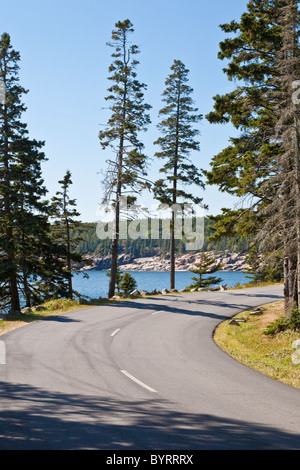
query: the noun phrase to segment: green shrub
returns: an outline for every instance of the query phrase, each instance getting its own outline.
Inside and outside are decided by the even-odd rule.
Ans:
[[[72,299],[53,299],[44,304],[44,308],[51,311],[54,310],[62,310],[75,306],[79,304],[78,302]]]
[[[129,272],[125,272],[122,277],[121,280],[120,285],[120,289],[125,295],[129,295],[131,291],[133,291],[137,286],[136,280],[134,278]]]

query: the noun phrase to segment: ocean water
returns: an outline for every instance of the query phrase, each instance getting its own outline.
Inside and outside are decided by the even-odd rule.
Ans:
[[[73,276],[73,288],[82,295],[84,295],[95,299],[101,296],[107,296],[109,283],[109,279],[105,271],[98,271],[88,271],[89,278],[85,279],[82,273]],[[135,272],[130,272],[137,282],[137,289],[151,292],[155,289],[162,291],[164,288],[169,289],[170,285],[170,273],[167,271],[162,272],[154,271],[133,271]],[[238,271],[234,272],[224,271],[218,272],[213,275],[222,279],[221,284],[233,287],[238,283],[242,284],[251,280],[243,273]],[[179,290],[184,288],[192,283],[191,277],[195,275],[187,271],[177,271],[175,277],[175,287]]]

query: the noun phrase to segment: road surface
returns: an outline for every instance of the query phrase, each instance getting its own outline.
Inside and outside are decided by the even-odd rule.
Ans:
[[[73,449],[140,450],[235,449],[300,449],[300,391],[269,378],[237,362],[221,350],[213,341],[214,328],[223,320],[249,308],[282,299],[282,287],[271,287],[206,293],[178,294],[140,299],[77,311],[30,324],[10,332],[0,337],[5,349],[5,361],[0,362],[0,449]]]

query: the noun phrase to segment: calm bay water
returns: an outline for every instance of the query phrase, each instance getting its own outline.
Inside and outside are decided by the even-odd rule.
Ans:
[[[85,279],[81,273],[73,277],[73,286],[76,291],[91,298],[98,298],[101,296],[107,296],[108,291],[109,279],[105,271],[88,271],[89,278]],[[170,283],[170,272],[144,271],[136,271],[131,272],[137,283],[137,290],[145,290],[150,292],[156,289],[160,291],[165,288],[169,289]],[[213,274],[215,276],[220,277],[222,280],[221,284],[233,287],[238,283],[242,284],[251,280],[246,277],[246,273],[238,272],[221,271]],[[191,278],[194,274],[187,271],[177,271],[175,278],[175,287],[179,290],[192,283]]]

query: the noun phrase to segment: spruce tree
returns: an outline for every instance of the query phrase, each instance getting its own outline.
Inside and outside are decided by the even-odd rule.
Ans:
[[[216,222],[214,240],[224,235],[254,235],[254,250],[258,249],[262,257],[262,270],[266,270],[279,260],[289,259],[285,266],[285,296],[295,299],[295,273],[297,261],[297,204],[297,193],[299,186],[295,177],[297,162],[297,125],[295,120],[297,113],[292,103],[292,82],[299,77],[299,13],[296,0],[252,1],[248,2],[248,11],[243,14],[239,23],[234,21],[221,27],[226,32],[233,32],[236,36],[221,43],[219,58],[232,59],[225,71],[231,81],[235,77],[239,82],[239,86],[229,94],[215,97],[214,111],[207,116],[210,122],[223,123],[230,122],[241,131],[240,137],[231,139],[231,145],[213,158],[211,171],[207,173],[209,183],[218,185],[220,189],[236,195],[248,202],[244,207],[238,210],[223,209],[223,213],[212,219]]]
[[[134,203],[137,194],[142,190],[149,187],[149,183],[146,178],[147,171],[146,164],[147,157],[144,153],[144,146],[139,137],[139,133],[146,130],[150,122],[148,111],[151,107],[144,102],[144,91],[147,86],[137,80],[136,68],[139,63],[135,58],[139,51],[138,46],[130,44],[129,37],[134,31],[132,23],[128,20],[117,22],[112,33],[112,42],[107,44],[115,50],[112,54],[113,62],[109,68],[110,75],[108,79],[112,82],[112,86],[108,89],[109,95],[105,98],[110,104],[111,114],[105,130],[99,132],[99,138],[103,150],[110,148],[115,155],[115,159],[107,159],[108,166],[105,179],[105,196],[102,203],[112,202],[114,210],[114,232],[111,247],[111,274],[108,294],[109,298],[114,295],[117,272],[119,238],[121,198],[124,194],[128,195],[128,203]]]
[[[20,311],[20,304],[17,279],[18,275],[18,269],[16,261],[16,254],[17,248],[16,243],[13,237],[14,225],[14,195],[11,186],[13,179],[14,154],[12,146],[16,147],[19,141],[22,140],[25,133],[25,127],[20,121],[20,117],[25,108],[24,104],[21,103],[21,96],[27,91],[18,85],[18,75],[20,55],[12,48],[9,35],[5,33],[1,36],[0,51],[0,78],[4,85],[6,96],[4,103],[0,105],[0,124],[1,128],[0,139],[0,187],[1,233],[0,237],[2,300],[2,306],[9,305],[13,311]]]
[[[43,263],[44,247],[50,248],[48,213],[48,206],[44,198],[47,192],[42,177],[41,163],[45,160],[45,155],[40,150],[42,143],[30,141],[29,139],[24,139],[15,155],[14,162],[14,180],[11,181],[11,186],[15,196],[15,226],[13,231],[13,235],[17,248],[16,260],[18,267],[18,280],[19,290],[22,294],[25,300],[26,306],[30,307],[35,298],[33,283],[35,272],[41,275],[44,270]]]
[[[223,279],[215,276],[210,275],[218,271],[219,271],[222,266],[221,263],[215,264],[216,258],[212,256],[212,255],[201,250],[199,260],[195,263],[194,267],[189,270],[199,276],[190,278],[195,282],[189,288],[198,288],[196,289],[202,288],[206,289],[213,285],[219,284]]]
[[[215,239],[226,235],[230,236],[235,235],[243,236],[255,233],[260,222],[259,210],[270,202],[274,188],[268,183],[276,156],[279,150],[277,142],[272,140],[272,127],[277,119],[269,93],[276,70],[276,58],[281,48],[281,36],[278,21],[278,12],[274,2],[257,0],[251,0],[247,6],[248,11],[243,14],[239,22],[235,21],[221,25],[221,29],[227,34],[233,33],[233,37],[225,39],[220,45],[219,59],[228,61],[227,67],[223,69],[230,81],[235,81],[236,89],[222,96],[218,95],[214,96],[214,111],[210,112],[206,117],[210,123],[223,124],[230,122],[240,133],[239,137],[230,138],[230,145],[212,158],[210,171],[205,172],[209,184],[217,185],[221,191],[237,196],[246,203],[239,209],[233,210],[224,208],[221,215],[212,218],[214,224]]]
[[[71,172],[67,169],[65,176],[58,182],[61,186],[61,190],[56,192],[56,196],[52,197],[52,215],[55,219],[52,229],[53,237],[54,241],[61,247],[64,253],[62,257],[65,262],[65,270],[68,282],[68,292],[67,297],[71,299],[74,297],[73,285],[72,284],[73,271],[76,271],[76,265],[83,261],[82,255],[77,250],[79,244],[82,239],[80,236],[75,236],[75,229],[80,235],[81,231],[81,225],[77,218],[80,215],[76,208],[76,200],[70,198]]]
[[[251,237],[254,253],[258,242],[255,238],[261,225],[266,219],[266,210],[273,198],[276,190],[270,179],[280,171],[274,164],[280,151],[279,143],[274,137],[273,129],[277,119],[275,108],[276,100],[272,94],[274,87],[274,78],[278,73],[276,61],[281,47],[281,30],[276,2],[272,1],[251,0],[247,6],[247,11],[241,17],[240,22],[234,21],[228,24],[221,25],[221,29],[227,34],[233,33],[233,37],[225,39],[220,45],[219,59],[229,61],[224,71],[230,81],[235,81],[236,85],[234,90],[222,96],[218,95],[214,98],[214,110],[206,116],[210,123],[225,124],[229,122],[241,133],[238,137],[230,138],[230,145],[214,157],[211,162],[211,170],[205,172],[208,184],[217,185],[220,190],[239,197],[241,202],[240,208],[234,209],[223,208],[221,214],[210,218],[214,223],[212,241],[217,241],[224,237]]]
[[[122,276],[121,278],[120,285],[119,284],[120,289],[124,294],[126,296],[130,294],[137,286],[136,280],[134,278],[130,273],[126,271]]]
[[[0,262],[1,306],[12,311],[20,311],[20,293],[24,296],[27,306],[32,302],[33,293],[39,289],[32,287],[35,275],[45,273],[43,258],[44,248],[49,249],[49,231],[47,203],[42,200],[46,193],[41,174],[41,164],[45,159],[45,155],[41,150],[44,143],[29,138],[26,124],[21,121],[21,117],[26,109],[21,97],[28,92],[19,85],[19,68],[20,54],[13,49],[9,35],[5,32],[0,39],[0,80],[4,83],[5,91],[5,100],[0,106]]]
[[[287,300],[287,313],[292,312],[295,303],[300,306],[300,181],[299,118],[300,106],[293,101],[294,86],[300,76],[300,58],[299,35],[300,14],[297,0],[286,0],[278,2],[278,22],[281,28],[281,48],[276,61],[278,74],[273,78],[273,88],[269,92],[270,98],[273,102],[277,120],[273,129],[273,139],[279,144],[279,151],[274,162],[270,183],[275,190],[273,198],[264,212],[264,221],[258,235],[261,247],[265,250],[271,250],[276,253],[281,252],[287,263],[286,277],[285,281]]]
[[[186,190],[186,185],[195,184],[204,189],[201,171],[193,164],[190,158],[191,152],[200,150],[199,143],[196,138],[200,131],[194,126],[202,119],[202,115],[198,113],[198,108],[194,107],[192,96],[193,89],[188,84],[188,77],[189,71],[180,60],[175,60],[171,67],[171,71],[165,82],[166,87],[161,98],[164,104],[158,115],[163,118],[157,126],[162,135],[154,143],[160,147],[160,151],[155,153],[155,157],[167,160],[159,171],[164,174],[163,178],[156,181],[153,188],[155,198],[162,204],[170,207],[191,202],[198,204],[202,202],[201,198]],[[175,219],[177,215],[173,209],[170,227],[170,289],[175,288]]]

